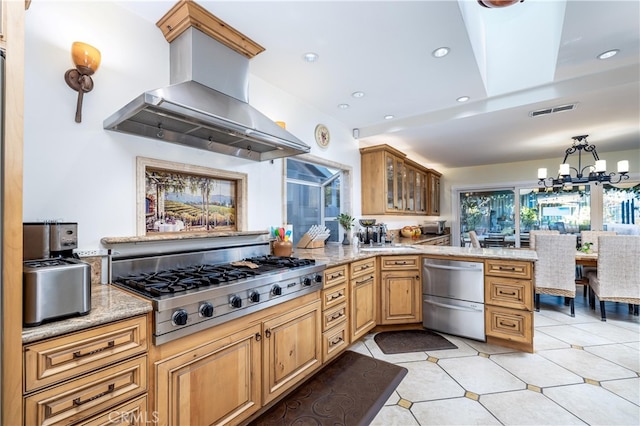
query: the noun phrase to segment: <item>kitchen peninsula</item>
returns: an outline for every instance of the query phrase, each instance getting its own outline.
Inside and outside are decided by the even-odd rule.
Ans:
[[[186,424],[193,418],[206,418],[208,422],[242,422],[259,414],[273,402],[312,375],[359,338],[377,327],[421,327],[422,315],[420,268],[423,258],[465,259],[483,263],[485,270],[485,315],[487,342],[533,352],[532,273],[536,252],[529,250],[486,249],[415,244],[365,247],[336,244],[316,249],[294,249],[294,257],[326,265],[326,269],[312,278],[323,282],[311,292],[164,344],[152,344],[153,323],[150,304],[111,285],[94,286],[93,301],[97,309],[85,317],[66,320],[25,330],[23,334],[25,364],[34,366],[28,371],[39,372],[35,365],[53,365],[37,377],[29,377],[25,394],[25,419],[44,424],[48,420],[94,421],[112,411],[155,414],[161,424]],[[243,391],[216,396],[213,407],[206,403],[211,394],[192,392],[191,384],[208,383],[213,379]],[[119,247],[133,243],[131,238],[102,239]],[[244,237],[268,242],[267,236],[258,231]],[[232,240],[241,237],[239,232],[219,240]],[[144,237],[132,237],[138,245]],[[91,403],[76,405],[74,401]]]

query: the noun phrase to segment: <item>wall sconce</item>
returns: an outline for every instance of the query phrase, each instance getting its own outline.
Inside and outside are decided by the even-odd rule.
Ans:
[[[90,76],[93,75],[100,65],[101,57],[100,51],[91,45],[81,42],[73,42],[71,52],[72,59],[76,67],[75,69],[69,69],[65,74],[65,81],[72,89],[78,92],[78,96],[75,118],[76,123],[81,123],[81,114],[83,97],[84,93],[89,92],[93,89],[93,82]]]

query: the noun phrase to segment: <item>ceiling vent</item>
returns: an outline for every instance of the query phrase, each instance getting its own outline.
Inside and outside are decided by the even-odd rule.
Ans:
[[[577,108],[577,102],[572,104],[567,104],[559,106],[548,108],[532,111],[528,114],[532,117],[567,111],[573,110],[573,109]]]

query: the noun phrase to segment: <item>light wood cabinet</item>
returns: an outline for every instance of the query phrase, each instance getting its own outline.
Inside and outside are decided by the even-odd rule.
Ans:
[[[24,424],[69,424],[79,422],[91,423],[98,420],[103,413],[117,406],[129,404],[134,398],[145,397],[136,403],[140,408],[140,412],[148,413],[146,403],[148,360],[147,316],[139,316],[133,318],[30,344],[24,346]]]
[[[350,341],[349,336],[349,287],[348,276],[349,264],[344,264],[324,270],[324,286],[322,292],[322,360],[323,364],[336,356],[349,346]]]
[[[146,395],[123,404],[116,406],[104,414],[93,417],[91,420],[78,423],[77,426],[142,426],[152,424],[157,422],[157,414],[147,412],[147,397]]]
[[[350,311],[349,315],[350,323],[351,342],[355,342],[376,326],[377,305],[378,301],[377,297],[378,291],[376,265],[376,258],[370,258],[354,262],[350,264]]]
[[[235,423],[257,411],[261,406],[261,351],[262,329],[260,323],[231,335],[193,349],[157,363],[156,368],[157,405],[156,410],[162,424],[214,424]]]
[[[311,304],[264,322],[263,327],[264,340],[263,347],[263,404],[267,404],[304,379],[311,373],[321,366],[322,359],[321,325],[320,321],[321,303],[317,301]]]
[[[422,321],[421,285],[419,256],[384,256],[380,258],[381,268],[380,320],[380,324],[402,324],[418,322]]]
[[[321,364],[322,346],[321,317],[321,302],[316,296],[310,302],[296,305],[307,299],[294,300],[261,315],[257,313],[242,320],[237,320],[221,325],[223,332],[212,330],[161,346],[160,351],[183,350],[170,356],[165,356],[155,362],[156,399],[155,410],[160,425],[205,424],[239,424],[313,373]]]
[[[360,148],[361,158],[361,188],[362,214],[395,214],[428,215],[434,212],[439,215],[439,184],[440,173],[426,168],[418,163],[406,158],[405,154],[388,145],[382,145]],[[430,192],[433,187],[438,190],[438,195],[432,197]],[[438,204],[432,201],[433,197],[438,200]],[[429,180],[432,175],[438,180]]]
[[[487,336],[487,342],[509,347],[533,353],[533,322],[534,318],[533,309],[533,266],[531,262],[521,261],[497,260],[490,259],[485,261],[485,332]]]
[[[438,237],[432,238],[427,241],[421,242],[418,244],[425,245],[431,245],[446,246],[450,246],[451,244],[451,239],[450,234],[446,234]]]
[[[147,391],[147,356],[140,356],[133,359],[69,381],[26,396],[24,401],[25,409],[25,425],[38,425],[71,424],[88,418],[124,402]]]

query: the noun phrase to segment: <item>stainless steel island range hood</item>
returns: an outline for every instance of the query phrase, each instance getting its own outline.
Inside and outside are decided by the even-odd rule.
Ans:
[[[259,161],[296,155],[310,152],[310,147],[250,105],[248,101],[248,77],[249,59],[264,49],[230,27],[191,1],[183,0],[178,3],[157,23],[170,43],[170,86],[148,91],[137,97],[104,121],[104,129],[142,136],[233,156]]]

